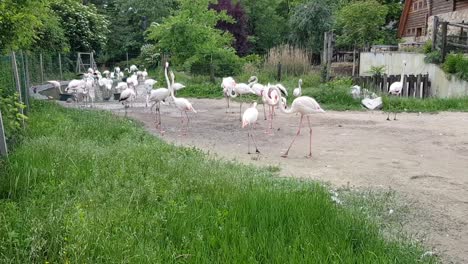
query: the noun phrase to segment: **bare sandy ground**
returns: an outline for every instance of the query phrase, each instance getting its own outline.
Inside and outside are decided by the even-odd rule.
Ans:
[[[263,166],[268,165],[279,166],[283,176],[307,178],[327,182],[337,187],[346,186],[385,190],[392,189],[402,194],[423,211],[406,226],[413,233],[423,233],[426,246],[441,256],[445,263],[468,263],[468,113],[417,114],[413,113],[399,115],[397,121],[386,121],[386,115],[380,112],[339,112],[329,111],[324,114],[318,114],[311,117],[313,129],[313,159],[304,158],[308,151],[308,129],[304,129],[291,150],[287,159],[280,157],[291,141],[297,130],[300,116],[278,113],[274,121],[274,135],[264,134],[267,124],[263,119],[262,106],[258,106],[260,117],[255,133],[261,155],[247,155],[247,130],[241,128],[239,118],[237,103],[233,103],[235,113],[225,113],[225,100],[190,99],[199,114],[190,114],[191,119],[189,135],[179,137],[180,113],[171,105],[162,106],[162,122],[166,132],[162,137],[155,128],[153,116],[141,101],[128,111],[128,116],[144,123],[147,129],[160,138],[178,145],[193,146],[224,158]],[[110,110],[119,115],[124,115],[122,105],[114,102],[97,104],[96,108]]]

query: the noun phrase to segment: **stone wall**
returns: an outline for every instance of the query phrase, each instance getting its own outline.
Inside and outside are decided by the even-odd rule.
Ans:
[[[452,12],[436,15],[439,17],[439,21],[443,21],[455,23],[460,23],[463,21],[468,22],[468,9],[462,9],[464,10],[460,10]],[[434,16],[430,16],[428,19],[428,23],[427,36],[430,38],[432,38]],[[451,35],[458,35],[460,32],[460,28],[456,27],[448,27],[448,34]]]

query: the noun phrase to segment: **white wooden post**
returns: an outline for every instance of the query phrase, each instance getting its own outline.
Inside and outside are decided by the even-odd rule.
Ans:
[[[8,156],[8,152],[7,147],[5,133],[4,134],[4,129],[2,117],[1,110],[0,111],[0,155],[3,156]]]

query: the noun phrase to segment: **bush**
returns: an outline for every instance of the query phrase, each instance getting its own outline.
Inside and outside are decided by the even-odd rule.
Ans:
[[[15,143],[22,131],[21,126],[23,119],[27,119],[26,115],[21,114],[20,109],[24,109],[26,106],[23,104],[18,103],[19,96],[17,93],[13,93],[9,94],[7,90],[0,88],[0,109],[2,116],[6,139],[7,139],[8,143]]]
[[[441,51],[433,51],[429,53],[428,53],[424,59],[425,62],[427,63],[431,63],[438,64],[442,62],[442,56],[440,52]]]
[[[385,69],[385,66],[383,65],[379,66],[371,66],[371,68],[369,72],[373,75],[371,76],[380,76],[384,73]]]
[[[422,48],[424,53],[427,54],[431,52],[432,52],[432,42],[433,41],[429,40],[427,41],[426,41]]]
[[[456,75],[460,79],[468,81],[468,58],[465,58],[463,54],[449,54],[446,59],[442,67],[445,72],[448,73]]]
[[[189,72],[196,75],[210,75],[210,65],[212,62],[214,69],[214,75],[218,77],[237,75],[241,72],[243,64],[241,59],[234,53],[229,50],[219,50],[212,54],[197,54],[193,56],[184,63],[184,68]]]

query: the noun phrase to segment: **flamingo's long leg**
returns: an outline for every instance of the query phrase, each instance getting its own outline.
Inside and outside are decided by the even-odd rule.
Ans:
[[[240,104],[240,108],[239,112],[240,120],[242,120],[242,106],[243,102],[241,100]]]
[[[189,127],[189,123],[190,121],[187,111],[185,111],[186,119],[187,117],[186,129],[186,133],[188,133]]]
[[[398,120],[396,118],[397,112],[394,112],[394,120]]]
[[[265,103],[263,103],[264,119],[265,120],[267,120],[267,117],[265,107]]]
[[[307,156],[308,158],[312,157],[312,151],[311,153],[312,143],[312,127],[310,121],[309,116],[307,116],[308,123],[310,131],[310,135],[309,148],[309,155]]]
[[[256,149],[256,153],[260,153],[260,151],[259,151],[257,146],[256,141],[252,132],[253,128],[251,124],[249,130],[251,131],[250,134],[250,135],[252,138],[252,140]]]
[[[248,130],[248,154],[252,154],[250,152],[250,130]]]
[[[281,156],[286,158],[288,155],[288,153],[294,142],[297,137],[300,133],[301,127],[302,127],[303,115],[301,114],[300,122],[298,130],[290,145],[287,150],[287,151]]]

